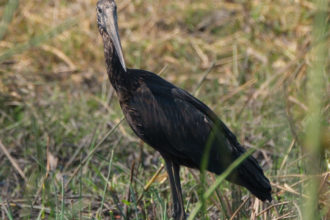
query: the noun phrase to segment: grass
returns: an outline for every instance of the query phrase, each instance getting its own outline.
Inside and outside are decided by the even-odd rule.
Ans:
[[[309,1],[259,1],[255,0],[227,1],[167,1],[163,0],[149,1],[124,0],[117,3],[120,34],[127,67],[140,68],[162,74],[164,78],[193,93],[215,111],[237,136],[240,142],[249,149],[259,148],[253,154],[263,167],[273,186],[273,204],[264,204],[255,198],[246,190],[223,182],[203,200],[199,171],[182,168],[181,175],[186,210],[190,214],[202,200],[205,212],[198,212],[195,219],[305,219],[314,213],[320,219],[329,219],[329,93],[329,51],[327,6],[318,11],[318,3]],[[169,186],[165,170],[159,168],[164,163],[159,154],[138,140],[125,121],[121,122],[123,116],[116,97],[105,72],[102,42],[96,26],[95,1],[40,1],[36,4],[31,1],[11,1],[0,1],[1,31],[0,58],[0,219],[117,219],[121,216],[131,219],[170,219],[169,215],[171,199]],[[217,177],[207,172],[205,177],[206,189],[212,186]],[[318,165],[313,171],[307,168],[314,163]],[[311,155],[315,146],[319,146],[316,155]],[[315,59],[320,53],[323,58],[320,62]],[[148,184],[158,170],[158,175]],[[307,131],[317,132],[316,136]]]

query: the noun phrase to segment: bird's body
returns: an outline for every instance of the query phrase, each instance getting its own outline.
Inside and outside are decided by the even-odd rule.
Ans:
[[[119,102],[128,123],[137,136],[160,153],[164,157],[178,164],[192,168],[200,169],[202,157],[205,152],[207,145],[211,145],[207,169],[213,173],[220,174],[237,158],[246,151],[240,145],[235,136],[216,115],[216,114],[203,103],[184,90],[179,88],[153,73],[147,71],[135,69],[127,69],[127,72],[122,74],[123,80],[128,87],[119,88]],[[269,181],[264,177],[261,169],[253,157],[249,157],[239,168],[237,172],[232,175],[230,180],[235,183],[246,187],[262,200],[271,199],[269,192]],[[260,182],[255,181],[260,185],[247,183],[249,178],[256,179],[260,178]],[[248,179],[243,179],[245,172]],[[211,131],[215,133],[214,138],[211,135]]]
[[[118,96],[121,107],[128,123],[138,137],[159,152],[165,160],[170,180],[174,204],[174,212],[177,219],[184,219],[184,214],[179,175],[179,166],[184,166],[199,169],[204,154],[208,152],[207,170],[220,175],[233,161],[245,152],[244,148],[239,144],[235,136],[219,118],[206,105],[184,90],[179,88],[153,73],[147,71],[134,69],[126,69],[121,49],[119,37],[117,30],[117,23],[101,21],[103,19],[108,19],[109,15],[102,17],[106,10],[112,9],[113,17],[116,18],[114,1],[110,0],[101,0],[98,4],[99,16],[99,29],[103,39],[106,64],[110,81]],[[257,162],[251,155],[229,176],[228,181],[244,186],[261,200],[271,200],[271,186]]]

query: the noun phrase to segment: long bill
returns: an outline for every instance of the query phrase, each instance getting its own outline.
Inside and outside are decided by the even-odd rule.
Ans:
[[[108,15],[103,16],[105,27],[106,25],[106,30],[110,37],[112,41],[114,46],[120,62],[125,72],[127,71],[123,55],[122,48],[119,35],[118,32],[118,27],[117,23],[116,12],[114,11],[110,16],[112,17],[106,16]]]

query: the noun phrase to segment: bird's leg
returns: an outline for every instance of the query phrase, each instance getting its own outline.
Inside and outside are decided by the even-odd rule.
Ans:
[[[172,194],[173,204],[173,216],[175,220],[184,220],[185,218],[185,214],[183,201],[181,188],[179,172],[180,168],[178,164],[173,163],[171,160],[167,160],[165,159],[167,171],[168,173],[170,184]]]

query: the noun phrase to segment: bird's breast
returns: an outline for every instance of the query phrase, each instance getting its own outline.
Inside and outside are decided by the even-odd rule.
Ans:
[[[163,111],[163,107],[157,101],[152,93],[146,89],[141,89],[135,91],[129,99],[121,100],[120,104],[126,119],[129,125],[137,136],[145,142],[157,150],[161,151],[162,146],[168,145],[164,129],[164,125],[166,120],[166,116]]]

